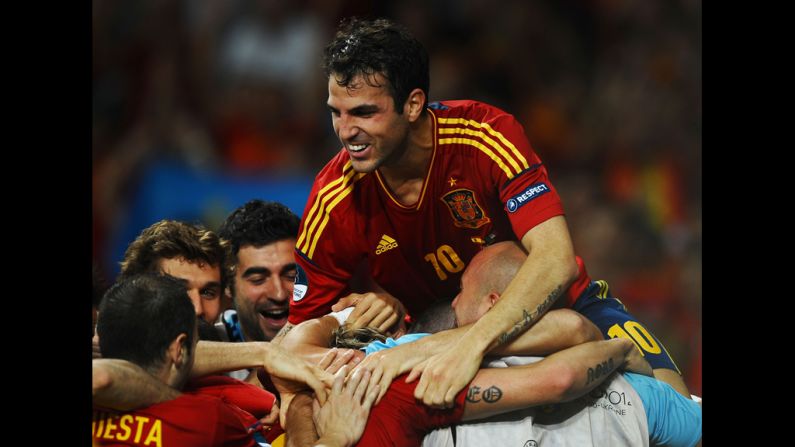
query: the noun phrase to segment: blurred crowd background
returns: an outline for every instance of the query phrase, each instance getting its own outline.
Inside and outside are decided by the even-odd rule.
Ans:
[[[301,216],[315,173],[340,149],[326,107],[326,82],[320,69],[320,54],[341,18],[353,15],[389,17],[407,26],[427,47],[431,60],[430,100],[476,99],[501,107],[517,116],[561,194],[577,252],[585,261],[592,278],[608,280],[615,295],[666,344],[693,393],[701,395],[701,307],[702,303],[701,194],[701,1],[563,0],[405,0],[400,2],[324,0],[94,0],[92,10],[92,67],[93,256],[106,279],[113,281],[125,248],[142,229],[163,217],[202,223],[214,230],[228,212],[252,198],[281,201]]]

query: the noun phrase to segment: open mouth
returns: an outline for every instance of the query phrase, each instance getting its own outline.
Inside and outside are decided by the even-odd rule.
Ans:
[[[261,310],[260,314],[263,318],[271,320],[279,320],[287,318],[289,314],[289,309],[272,310],[262,311]]]
[[[369,147],[369,144],[349,144],[348,147],[349,151],[353,152],[354,153],[359,153],[363,151]]]

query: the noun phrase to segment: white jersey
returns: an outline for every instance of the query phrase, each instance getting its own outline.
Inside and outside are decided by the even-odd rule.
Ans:
[[[568,446],[616,446],[649,447],[649,435],[647,419],[641,400],[637,393],[621,374],[614,374],[612,378],[606,381],[586,395],[566,403],[534,407],[494,416],[490,418],[435,430],[424,438],[423,447],[459,447],[506,446],[529,447]],[[495,362],[490,362],[489,366],[506,366],[531,363],[542,359],[538,357],[507,357]],[[455,430],[455,441],[451,430]]]

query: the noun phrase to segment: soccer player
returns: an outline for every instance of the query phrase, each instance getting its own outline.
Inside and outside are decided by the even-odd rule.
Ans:
[[[138,237],[128,246],[121,264],[120,280],[145,273],[157,273],[168,274],[185,282],[199,325],[200,337],[205,337],[209,332],[212,336],[213,324],[220,319],[222,308],[221,299],[225,285],[225,277],[223,271],[227,250],[226,246],[215,233],[199,226],[173,220],[161,220],[144,229]],[[96,333],[92,341],[95,358],[102,358]]]
[[[229,287],[236,312],[228,311],[224,315],[231,341],[270,341],[286,323],[289,309],[288,299],[292,296],[296,270],[294,248],[298,231],[299,218],[281,203],[264,201],[255,199],[248,202],[233,211],[226,219],[218,230],[218,235],[230,245]]]
[[[474,412],[485,407],[496,411],[503,399],[522,399],[528,405],[567,403],[526,409],[498,418],[458,426],[455,445],[482,445],[487,442],[503,445],[521,445],[530,440],[558,445],[652,445],[693,446],[701,438],[701,408],[662,382],[635,374],[625,374],[611,378],[593,392],[573,400],[576,394],[560,393],[561,389],[570,389],[570,378],[584,373],[583,382],[587,383],[613,370],[608,359],[603,363],[593,358],[582,363],[582,354],[597,347],[594,343],[577,346],[578,355],[573,355],[575,348],[561,351],[536,364],[538,369],[525,371],[525,376],[501,377],[506,371],[481,370],[468,388],[463,419],[476,419]],[[462,288],[452,307],[456,321],[467,324],[482,318],[500,299],[503,291],[526,256],[514,242],[504,242],[486,248],[473,259],[464,276]],[[424,432],[430,427],[459,421],[448,412],[436,412],[413,401],[411,378],[422,368],[417,366],[405,381],[399,378],[392,382],[382,401],[374,410],[362,441],[363,445],[382,445],[402,434],[403,445],[415,445],[404,441]],[[463,333],[458,329],[444,332],[404,344],[406,337],[367,346],[368,358],[355,369],[359,374],[372,372],[371,389],[390,366],[385,360],[392,354],[405,357],[415,364],[445,347],[446,343],[433,340],[459,336]],[[545,338],[548,332],[581,332],[588,327],[578,329],[559,315],[573,312],[566,310],[555,310],[545,315],[539,323],[513,342],[509,353],[520,354],[553,348]],[[288,335],[286,342],[290,343],[304,331],[316,332],[321,326],[334,326],[334,318],[324,318],[303,324]],[[502,366],[527,364],[540,358],[509,357],[496,362]],[[627,340],[621,340],[627,343],[635,360],[633,364],[646,364],[641,370],[650,373],[649,365],[640,359],[639,351]],[[434,318],[445,322],[443,308],[432,308]],[[449,432],[433,434],[435,443],[451,436]],[[422,320],[420,330],[435,333]],[[396,345],[400,346],[372,355],[368,354]],[[524,387],[528,380],[539,381],[533,386]],[[538,331],[543,323],[549,326],[543,331]],[[594,337],[594,332],[586,333],[586,339]],[[553,326],[560,323],[566,324],[567,328]],[[565,361],[560,358],[564,355],[571,355]],[[485,374],[493,374],[488,381]],[[306,341],[315,342],[309,336]],[[406,362],[390,363],[400,365]]]
[[[125,445],[258,446],[254,434],[248,429],[258,427],[258,419],[251,414],[219,397],[204,393],[198,388],[189,393],[180,393],[191,372],[198,337],[197,322],[193,306],[183,283],[169,276],[149,274],[131,277],[116,284],[107,292],[102,302],[97,330],[100,335],[100,346],[106,360],[99,359],[94,362],[105,362],[115,359],[126,360],[138,366],[173,390],[174,395],[157,404],[131,411],[117,412],[94,408],[92,438],[97,445]],[[251,385],[229,379],[230,393],[238,392],[259,397],[267,413],[274,401],[274,396]],[[105,382],[95,385],[95,390],[111,386],[110,378],[100,380],[95,374],[95,381]]]
[[[297,275],[286,332],[291,326],[352,304],[357,306],[348,319],[355,326],[390,328],[400,322],[405,311],[414,316],[435,303],[454,299],[464,270],[483,244],[507,240],[518,240],[529,255],[494,308],[443,351],[429,360],[418,385],[422,401],[452,404],[457,392],[472,380],[485,354],[513,339],[537,322],[554,305],[565,305],[580,312],[596,324],[606,337],[626,337],[635,343],[653,367],[655,376],[673,385],[682,394],[689,395],[679,371],[661,343],[630,315],[619,301],[611,297],[606,282],[591,280],[581,259],[575,255],[560,199],[544,167],[513,116],[488,104],[467,100],[429,102],[429,59],[423,46],[402,27],[383,19],[369,21],[355,20],[344,22],[324,52],[324,68],[328,78],[328,105],[334,130],[344,147],[318,174],[304,212],[296,246]],[[365,295],[349,295],[351,277],[364,265],[380,289]]]
[[[574,399],[593,389],[616,369],[632,362],[633,367],[639,366],[647,374],[651,374],[651,370],[628,339],[616,339],[604,341],[592,341],[552,354],[541,362],[506,368],[480,369],[471,383],[457,395],[453,409],[432,408],[414,400],[414,392],[417,382],[412,382],[411,375],[401,375],[391,382],[379,403],[374,407],[359,445],[375,446],[386,445],[410,447],[419,445],[423,437],[433,428],[481,418],[524,407],[556,403]],[[324,317],[303,323],[286,335],[284,343],[289,346],[291,351],[301,355],[321,350],[329,354],[329,349],[322,349],[322,343],[329,343],[331,330],[340,324],[338,315]],[[300,393],[290,403],[286,425],[288,437],[312,435],[311,427],[302,424],[311,423],[300,406],[306,406],[311,399]],[[639,441],[649,437],[640,421],[644,419],[640,405],[636,407],[626,411],[620,421],[636,430],[616,431],[614,426],[605,431],[615,430],[606,438]],[[535,327],[510,344],[511,351],[524,349],[530,341],[528,335]],[[350,377],[366,377],[372,371],[358,368]],[[396,350],[413,350],[414,342],[400,345]],[[313,439],[309,437],[293,445],[310,445]],[[378,393],[378,389],[371,380],[368,392]],[[626,382],[613,387],[627,393]],[[337,360],[327,356],[320,364],[325,365]],[[590,400],[607,403],[605,396],[601,395]],[[539,324],[556,312],[572,312],[567,310],[558,310],[547,315]],[[397,342],[401,343],[409,336],[403,336]],[[629,398],[634,403],[635,394],[630,394]],[[348,358],[339,356],[344,364]],[[594,335],[601,337],[597,330]]]
[[[197,317],[212,325],[218,318],[221,312],[221,298],[225,281],[222,269],[226,254],[226,246],[215,233],[202,227],[174,220],[160,220],[144,230],[128,247],[121,263],[120,279],[126,278],[144,273],[161,273],[168,274],[185,282]]]
[[[630,373],[624,373],[606,382],[593,393],[571,402],[553,406],[529,408],[482,421],[465,424],[435,433],[425,440],[424,445],[449,445],[453,438],[458,446],[481,445],[487,441],[502,445],[524,444],[528,440],[534,440],[539,444],[550,443],[556,445],[641,445],[692,446],[700,443],[702,414],[700,405],[676,392],[671,386],[659,381]],[[469,324],[481,318],[501,299],[501,294],[515,271],[520,267],[526,256],[514,242],[503,242],[487,248],[474,257],[462,280],[462,290],[452,304],[457,324]],[[401,348],[406,353],[421,353],[432,347],[421,340]],[[539,359],[511,357],[508,364],[518,364]],[[381,355],[388,355],[396,350],[386,350]],[[489,397],[484,394],[474,398],[481,399]]]

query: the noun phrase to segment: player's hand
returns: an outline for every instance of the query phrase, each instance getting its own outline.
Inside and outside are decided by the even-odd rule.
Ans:
[[[279,407],[276,401],[274,401],[270,413],[265,417],[260,419],[261,424],[267,426],[271,426],[275,424],[275,423],[279,421]]]
[[[648,362],[644,359],[638,347],[634,346],[627,355],[623,368],[626,372],[627,371],[644,375],[651,377],[654,377],[652,368]]]
[[[283,347],[269,343],[264,362],[264,367],[269,374],[288,381],[303,383],[307,385],[315,391],[317,397],[321,403],[325,402],[327,395],[327,388],[330,388],[333,382],[333,376],[320,368],[290,354]]]
[[[348,370],[348,366],[344,366],[335,376],[332,389],[327,402],[321,407],[316,400],[313,404],[313,417],[317,431],[321,438],[317,443],[323,445],[352,445],[359,440],[365,428],[369,413],[376,396],[375,390],[368,391],[369,377],[369,372],[358,372],[353,374],[344,385],[344,380]]]
[[[401,328],[405,331],[404,318],[406,314],[406,310],[402,303],[386,292],[378,293],[369,292],[364,294],[354,293],[342,298],[332,306],[332,311],[339,311],[351,306],[356,306],[346,321],[354,329],[367,326],[376,328],[385,333],[392,327],[394,333]]]
[[[378,395],[376,400],[376,404],[380,402],[395,377],[409,371],[427,357],[421,354],[426,351],[415,347],[419,342],[417,341],[371,354],[352,370],[352,373],[358,371],[364,372],[366,371],[370,372],[370,380],[369,389],[378,391]]]
[[[352,349],[331,348],[318,363],[319,368],[333,375],[337,373],[343,366],[347,365],[349,366],[348,370],[356,366],[364,357],[364,352]]]
[[[481,364],[482,357],[460,342],[448,351],[435,355],[415,367],[411,374],[407,378],[405,382],[409,383],[422,373],[414,394],[415,398],[434,408],[449,408],[453,407],[457,393],[461,390],[473,379]]]

